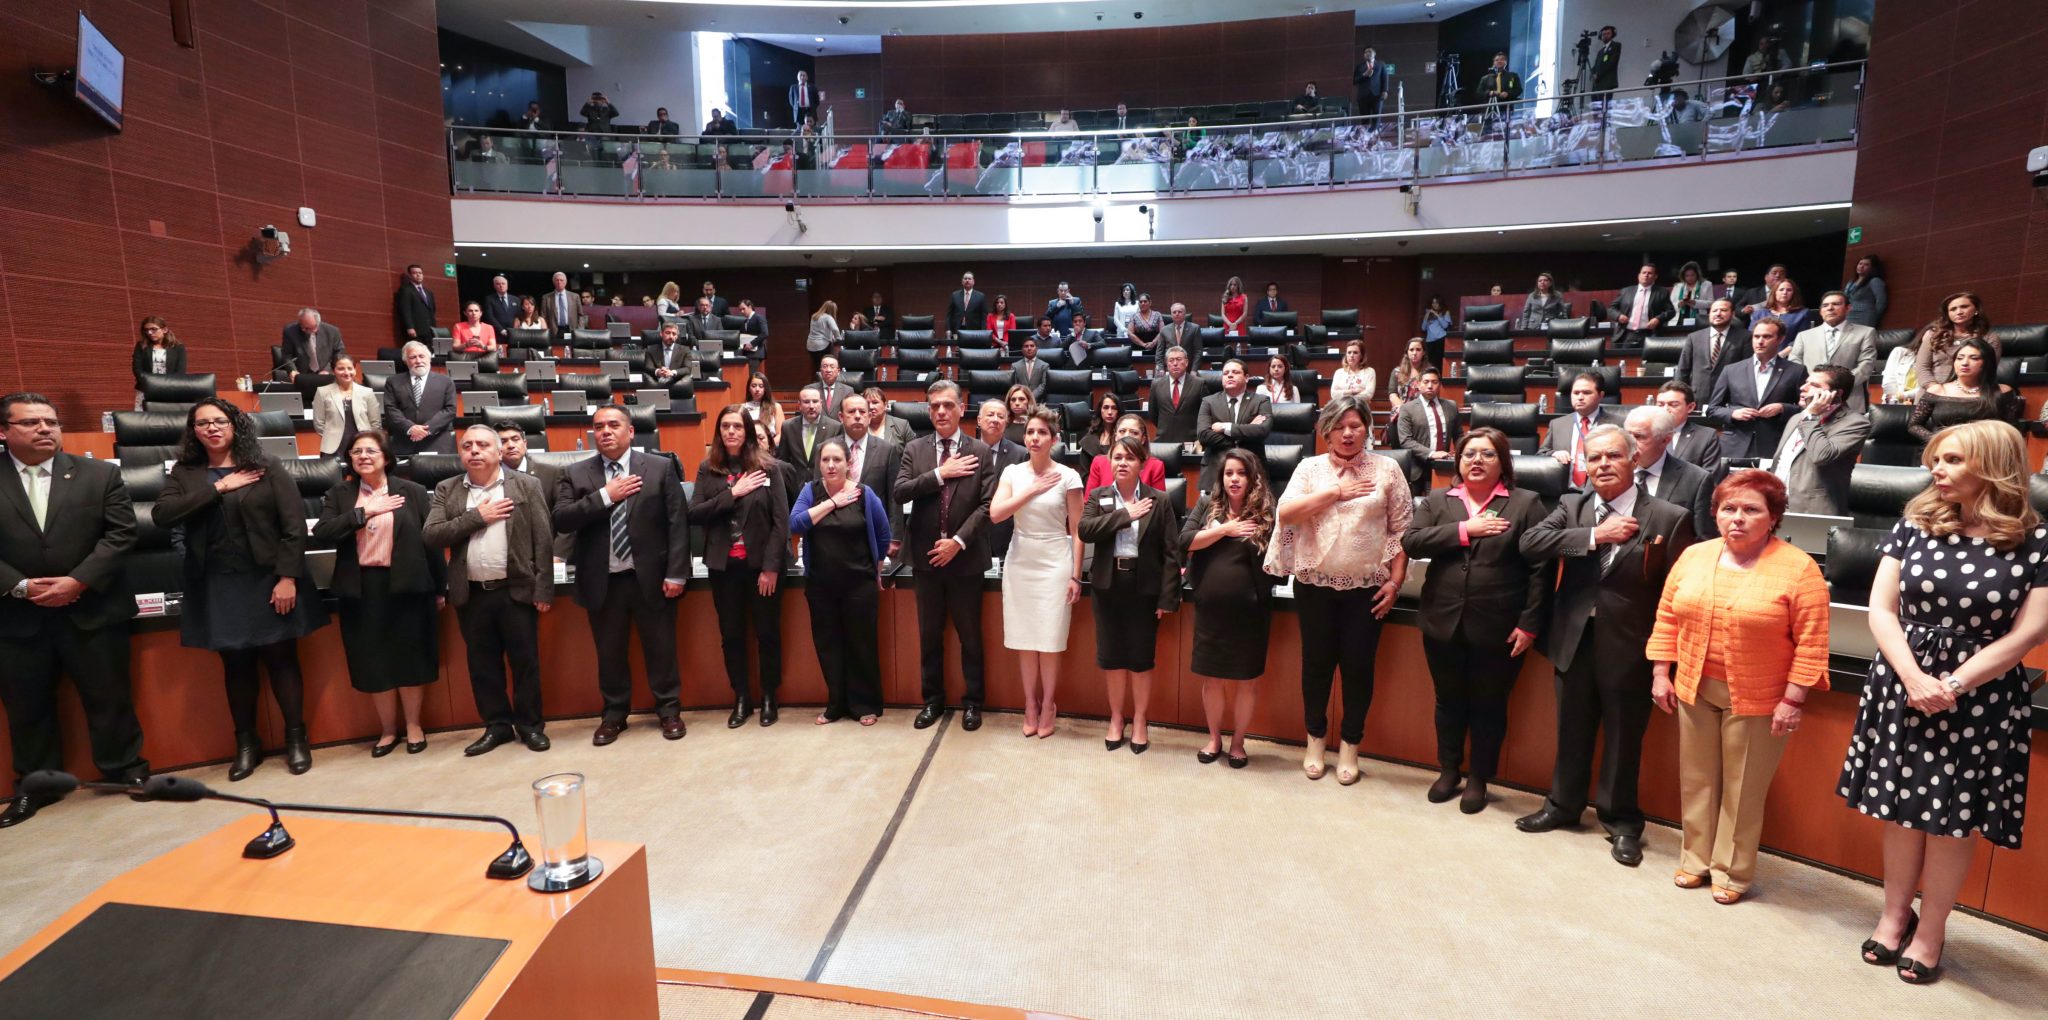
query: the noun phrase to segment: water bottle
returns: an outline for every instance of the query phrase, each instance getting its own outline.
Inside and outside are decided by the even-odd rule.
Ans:
[[[1538,407],[1539,415],[1547,415],[1549,410],[1548,403],[1547,394],[1539,394]]]

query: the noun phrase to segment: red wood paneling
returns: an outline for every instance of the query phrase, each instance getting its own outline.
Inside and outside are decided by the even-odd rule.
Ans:
[[[42,389],[77,423],[132,402],[125,354],[140,316],[163,314],[189,348],[192,368],[228,376],[268,369],[267,345],[300,305],[320,307],[353,341],[375,345],[391,335],[391,295],[404,262],[424,263],[443,305],[453,305],[456,289],[437,272],[452,246],[435,68],[437,47],[431,4],[403,0],[294,0],[237,4],[200,18],[199,46],[185,49],[172,40],[167,7],[135,0],[89,0],[80,4],[9,5],[0,16],[0,107],[8,110],[0,168],[0,386]],[[71,63],[80,6],[127,58],[124,132],[109,132],[69,98],[31,84],[28,70]],[[251,238],[267,223],[289,230],[296,243],[289,259],[259,268],[246,254]],[[315,207],[322,226],[309,230],[294,225],[300,205]]]

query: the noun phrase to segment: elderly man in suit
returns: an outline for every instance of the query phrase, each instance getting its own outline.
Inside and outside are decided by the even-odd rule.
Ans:
[[[1735,321],[1733,300],[1717,299],[1710,303],[1707,326],[1686,336],[1677,364],[1675,378],[1685,381],[1695,395],[1709,395],[1721,370],[1742,361],[1750,351],[1747,327]]]
[[[1605,379],[1597,372],[1587,371],[1573,377],[1568,392],[1573,412],[1553,418],[1538,450],[1569,466],[1571,484],[1575,487],[1583,486],[1588,478],[1584,452],[1584,441],[1592,429],[1602,424],[1617,424],[1619,413],[1616,406],[1603,404]]]
[[[776,458],[795,468],[797,485],[816,479],[815,456],[818,445],[825,439],[842,433],[842,426],[824,415],[822,392],[814,383],[799,391],[799,413],[788,417],[781,426],[780,437],[775,453]]]
[[[1802,408],[1786,427],[1773,455],[1772,471],[1786,482],[1789,513],[1847,516],[1851,475],[1873,426],[1867,415],[1847,406],[1854,379],[1851,369],[1828,363],[1812,370],[1801,391]]]
[[[723,319],[715,310],[713,300],[707,296],[700,296],[691,310],[683,314],[679,320],[683,337],[693,344],[702,345],[708,340],[712,331],[723,330]]]
[[[391,435],[395,452],[401,457],[409,457],[417,453],[446,453],[456,451],[451,428],[457,416],[455,389],[448,375],[431,372],[431,352],[425,343],[411,340],[401,349],[407,372],[387,378],[383,398],[385,430]]]
[[[988,314],[986,293],[975,289],[975,275],[970,272],[962,274],[961,288],[949,294],[945,325],[948,337],[956,335],[960,330],[978,330],[986,328],[986,319]]]
[[[1167,354],[1173,347],[1179,347],[1186,351],[1200,351],[1199,326],[1188,318],[1186,306],[1181,302],[1173,302],[1170,307],[1168,319],[1162,328],[1154,348],[1155,358],[1155,373],[1165,371]]]
[[[1049,367],[1038,358],[1039,348],[1038,336],[1028,334],[1023,341],[1022,354],[1013,364],[1009,382],[1011,386],[1021,385],[1032,391],[1033,401],[1043,402],[1049,381]]]
[[[492,279],[492,292],[482,300],[483,320],[493,326],[494,333],[503,341],[511,329],[519,311],[519,298],[509,293],[509,282],[505,276],[499,275]]]
[[[1784,336],[1784,325],[1776,319],[1762,319],[1751,327],[1752,357],[1724,370],[1717,381],[1705,413],[1721,427],[1721,451],[1726,458],[1767,457],[1778,445],[1789,417],[1800,407],[1799,394],[1808,374],[1806,368],[1779,355]]]
[[[430,342],[434,336],[437,308],[434,293],[424,286],[425,274],[419,263],[406,266],[405,275],[394,296],[394,310],[397,326],[397,339],[401,341],[414,340]]]
[[[463,432],[459,452],[466,473],[443,480],[435,489],[432,507],[421,534],[429,546],[450,549],[447,602],[457,610],[474,701],[485,724],[484,733],[463,751],[468,756],[484,754],[516,739],[535,752],[552,746],[544,731],[538,645],[538,614],[550,611],[554,597],[549,497],[535,477],[503,468],[500,438],[489,426],[474,425]]]
[[[341,332],[337,327],[324,321],[316,309],[305,307],[300,309],[296,321],[282,328],[280,345],[284,360],[279,367],[284,379],[295,384],[301,393],[309,397],[318,387],[332,383],[333,360],[347,353]]]
[[[559,336],[578,328],[582,323],[582,309],[580,296],[568,287],[568,279],[564,273],[556,271],[551,278],[552,288],[539,302],[539,310],[555,335]]]
[[[1147,408],[1149,416],[1156,429],[1156,441],[1183,444],[1196,439],[1203,387],[1202,380],[1189,368],[1190,358],[1187,350],[1177,346],[1166,352],[1165,371],[1152,376]]]
[[[901,503],[890,497],[902,450],[900,445],[871,430],[872,417],[868,397],[863,394],[852,394],[842,403],[841,423],[849,461],[848,476],[878,495],[887,508],[891,539],[886,554],[891,560],[896,557],[902,545],[903,512]]]
[[[56,693],[60,675],[69,674],[84,707],[93,762],[107,782],[138,782],[148,775],[141,728],[131,700],[128,622],[136,612],[133,597],[121,585],[121,563],[136,539],[136,518],[118,466],[62,452],[61,422],[52,401],[36,393],[14,393],[0,399],[0,418],[4,420],[7,471],[0,473],[0,654],[8,665],[0,679],[0,701],[6,708],[16,779],[30,772],[63,768]],[[0,829],[31,819],[45,803],[19,789],[0,815]]]
[[[1717,469],[1721,458],[1718,429],[1693,419],[1697,401],[1697,393],[1689,383],[1679,379],[1671,379],[1661,385],[1654,397],[1654,403],[1668,411],[1681,425],[1671,439],[1671,451],[1679,458],[1713,472]]]
[[[788,88],[788,103],[792,113],[791,127],[801,127],[808,118],[815,118],[820,100],[819,91],[810,83],[808,71],[798,70],[796,83]]]
[[[1653,405],[1637,405],[1626,414],[1622,427],[1635,439],[1634,476],[1637,485],[1658,499],[1692,511],[1695,535],[1701,538],[1719,537],[1712,504],[1713,480],[1707,469],[1680,458],[1671,444],[1679,431],[1680,422],[1669,410]]]
[[[1788,355],[1792,361],[1805,366],[1810,374],[1825,364],[1850,368],[1852,381],[1845,395],[1847,410],[1860,415],[1868,410],[1867,389],[1878,366],[1875,331],[1872,327],[1848,322],[1849,301],[1841,291],[1828,291],[1821,299],[1819,307],[1820,324],[1800,332],[1793,342]]]
[[[1642,740],[1650,717],[1652,670],[1644,652],[1669,567],[1694,538],[1691,510],[1656,498],[1636,484],[1632,471],[1636,452],[1633,436],[1616,425],[1601,425],[1585,441],[1590,487],[1566,494],[1552,513],[1520,539],[1523,556],[1533,561],[1558,560],[1560,573],[1546,636],[1546,653],[1556,669],[1557,753],[1551,789],[1542,808],[1515,821],[1521,831],[1534,833],[1578,826],[1584,808],[1597,743],[1601,774],[1594,802],[1617,862],[1633,867],[1641,863],[1644,820],[1637,796]]]
[[[1401,405],[1396,417],[1395,432],[1397,445],[1412,452],[1409,484],[1414,495],[1423,495],[1429,491],[1434,466],[1443,465],[1448,469],[1454,462],[1456,445],[1462,432],[1455,403],[1441,396],[1441,375],[1435,367],[1427,367],[1417,380],[1417,397]]]
[[[715,285],[712,281],[706,280],[701,283],[700,299],[710,302],[709,309],[712,315],[721,319],[728,313],[730,306],[726,298],[717,294]]]
[[[1223,453],[1233,449],[1242,449],[1263,463],[1266,440],[1272,430],[1272,406],[1269,396],[1249,388],[1246,370],[1241,360],[1231,359],[1221,367],[1222,390],[1203,399],[1198,412],[1196,435],[1206,454],[1200,484],[1207,491],[1215,479]]]
[[[638,628],[645,671],[664,739],[677,740],[685,735],[676,652],[677,601],[682,597],[691,572],[688,531],[680,472],[674,459],[662,453],[632,450],[632,421],[622,405],[604,405],[594,414],[593,433],[599,456],[574,463],[563,472],[553,491],[553,521],[556,531],[575,535],[570,561],[576,567],[576,599],[586,610],[595,644],[603,709],[592,743],[599,747],[613,743],[624,729],[631,705],[632,683],[627,647],[630,629]]]
[[[927,399],[934,428],[933,434],[917,438],[904,449],[891,495],[895,502],[912,504],[905,555],[916,571],[914,589],[919,629],[922,709],[913,723],[923,730],[938,721],[945,707],[943,630],[950,619],[958,637],[965,684],[961,725],[968,731],[979,729],[985,692],[982,616],[982,580],[989,563],[987,537],[989,506],[997,483],[988,447],[961,429],[962,393],[956,382],[940,379],[928,386]]]
[[[828,354],[819,361],[819,377],[816,383],[821,395],[824,417],[837,422],[841,416],[841,406],[846,397],[854,395],[854,389],[841,380],[841,366],[838,357]]]
[[[1672,320],[1675,312],[1668,290],[1658,285],[1658,270],[1655,265],[1645,264],[1639,268],[1636,285],[1621,289],[1610,309],[1614,319],[1616,345],[1626,347],[1642,347],[1644,338],[1654,334],[1664,324]]]

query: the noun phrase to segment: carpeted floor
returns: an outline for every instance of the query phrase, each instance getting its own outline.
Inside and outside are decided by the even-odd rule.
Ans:
[[[2048,944],[1994,924],[1959,916],[1952,926],[1945,979],[1933,988],[1912,988],[1856,957],[1880,899],[1877,887],[1767,856],[1752,899],[1730,909],[1670,885],[1677,833],[1653,826],[1641,869],[1614,865],[1596,828],[1529,837],[1511,826],[1537,799],[1509,791],[1477,817],[1423,800],[1428,773],[1371,761],[1359,786],[1301,778],[1298,749],[1255,742],[1250,769],[1196,763],[1200,735],[1157,729],[1148,755],[1103,752],[1101,723],[1067,721],[1051,740],[1021,739],[1015,715],[992,714],[981,732],[912,729],[910,711],[890,712],[877,727],[811,726],[812,711],[791,709],[776,728],[726,731],[722,714],[691,713],[689,738],[669,743],[643,718],[612,748],[590,747],[591,720],[551,726],[555,750],[537,755],[513,744],[476,760],[459,754],[474,732],[435,734],[426,754],[369,759],[366,744],[319,750],[312,773],[292,778],[275,759],[233,792],[299,800],[490,811],[531,820],[530,780],[551,771],[580,770],[590,776],[592,835],[648,844],[657,962],[665,966],[819,981],[1097,1018],[1295,1017],[1332,1014],[1548,1017],[1676,1011],[1693,1016],[2039,1016],[2048,990]],[[0,835],[0,949],[16,945],[93,887],[167,847],[243,813],[224,804],[143,804],[79,795]],[[664,992],[669,1016],[741,1016],[750,996]],[[767,1016],[820,1015],[776,999]],[[191,773],[225,789],[224,768]],[[876,854],[900,807],[902,822]]]

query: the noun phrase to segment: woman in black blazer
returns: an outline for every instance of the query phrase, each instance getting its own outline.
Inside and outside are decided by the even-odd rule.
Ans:
[[[727,727],[741,727],[750,714],[746,633],[750,622],[756,637],[761,678],[761,726],[773,725],[778,717],[777,691],[780,683],[779,580],[787,560],[789,499],[782,472],[764,451],[743,407],[728,404],[716,418],[713,443],[699,470],[688,512],[689,522],[705,529],[704,557],[717,610],[724,660],[736,701]]]
[[[1159,620],[1179,606],[1182,552],[1178,514],[1164,492],[1142,484],[1139,477],[1150,452],[1144,440],[1126,436],[1115,441],[1109,452],[1114,482],[1087,493],[1078,530],[1080,540],[1094,547],[1090,574],[1098,666],[1105,672],[1110,713],[1106,750],[1122,747],[1125,691],[1130,688],[1133,708],[1130,747],[1135,755],[1149,750],[1148,715]]]
[[[303,715],[303,683],[296,652],[296,639],[327,624],[327,613],[303,567],[306,544],[305,507],[290,476],[263,457],[251,417],[223,399],[209,396],[191,409],[175,463],[153,512],[157,525],[180,528],[184,553],[184,589],[180,620],[182,644],[217,651],[223,660],[226,689],[236,737],[236,754],[228,776],[232,782],[248,777],[264,756],[257,730],[260,667],[269,674],[273,695],[284,718],[287,766],[294,775],[310,770],[312,764]]]
[[[137,396],[137,410],[142,406],[142,380],[145,375],[160,374],[184,374],[187,370],[186,349],[170,330],[164,319],[158,316],[147,316],[139,323],[139,338],[132,352],[131,365]]]
[[[423,526],[431,508],[431,494],[417,483],[388,475],[395,462],[388,435],[379,429],[359,433],[344,452],[347,478],[326,492],[312,538],[337,550],[331,588],[340,601],[340,624],[352,687],[370,695],[381,723],[381,736],[371,749],[372,757],[383,757],[397,748],[401,705],[408,754],[418,754],[427,747],[420,723],[421,688],[438,677],[438,613],[445,590],[446,558],[423,541]]]
[[[1427,791],[1430,802],[1446,802],[1457,792],[1468,729],[1472,747],[1469,778],[1459,808],[1470,815],[1486,808],[1486,785],[1494,775],[1507,724],[1507,701],[1525,652],[1534,642],[1545,613],[1547,586],[1533,580],[1533,566],[1520,554],[1518,537],[1544,519],[1545,509],[1535,492],[1515,488],[1508,438],[1497,429],[1482,426],[1462,435],[1455,450],[1459,485],[1431,492],[1416,511],[1401,544],[1411,559],[1429,559],[1418,611],[1426,659],[1435,682],[1438,755],[1442,773]]]

